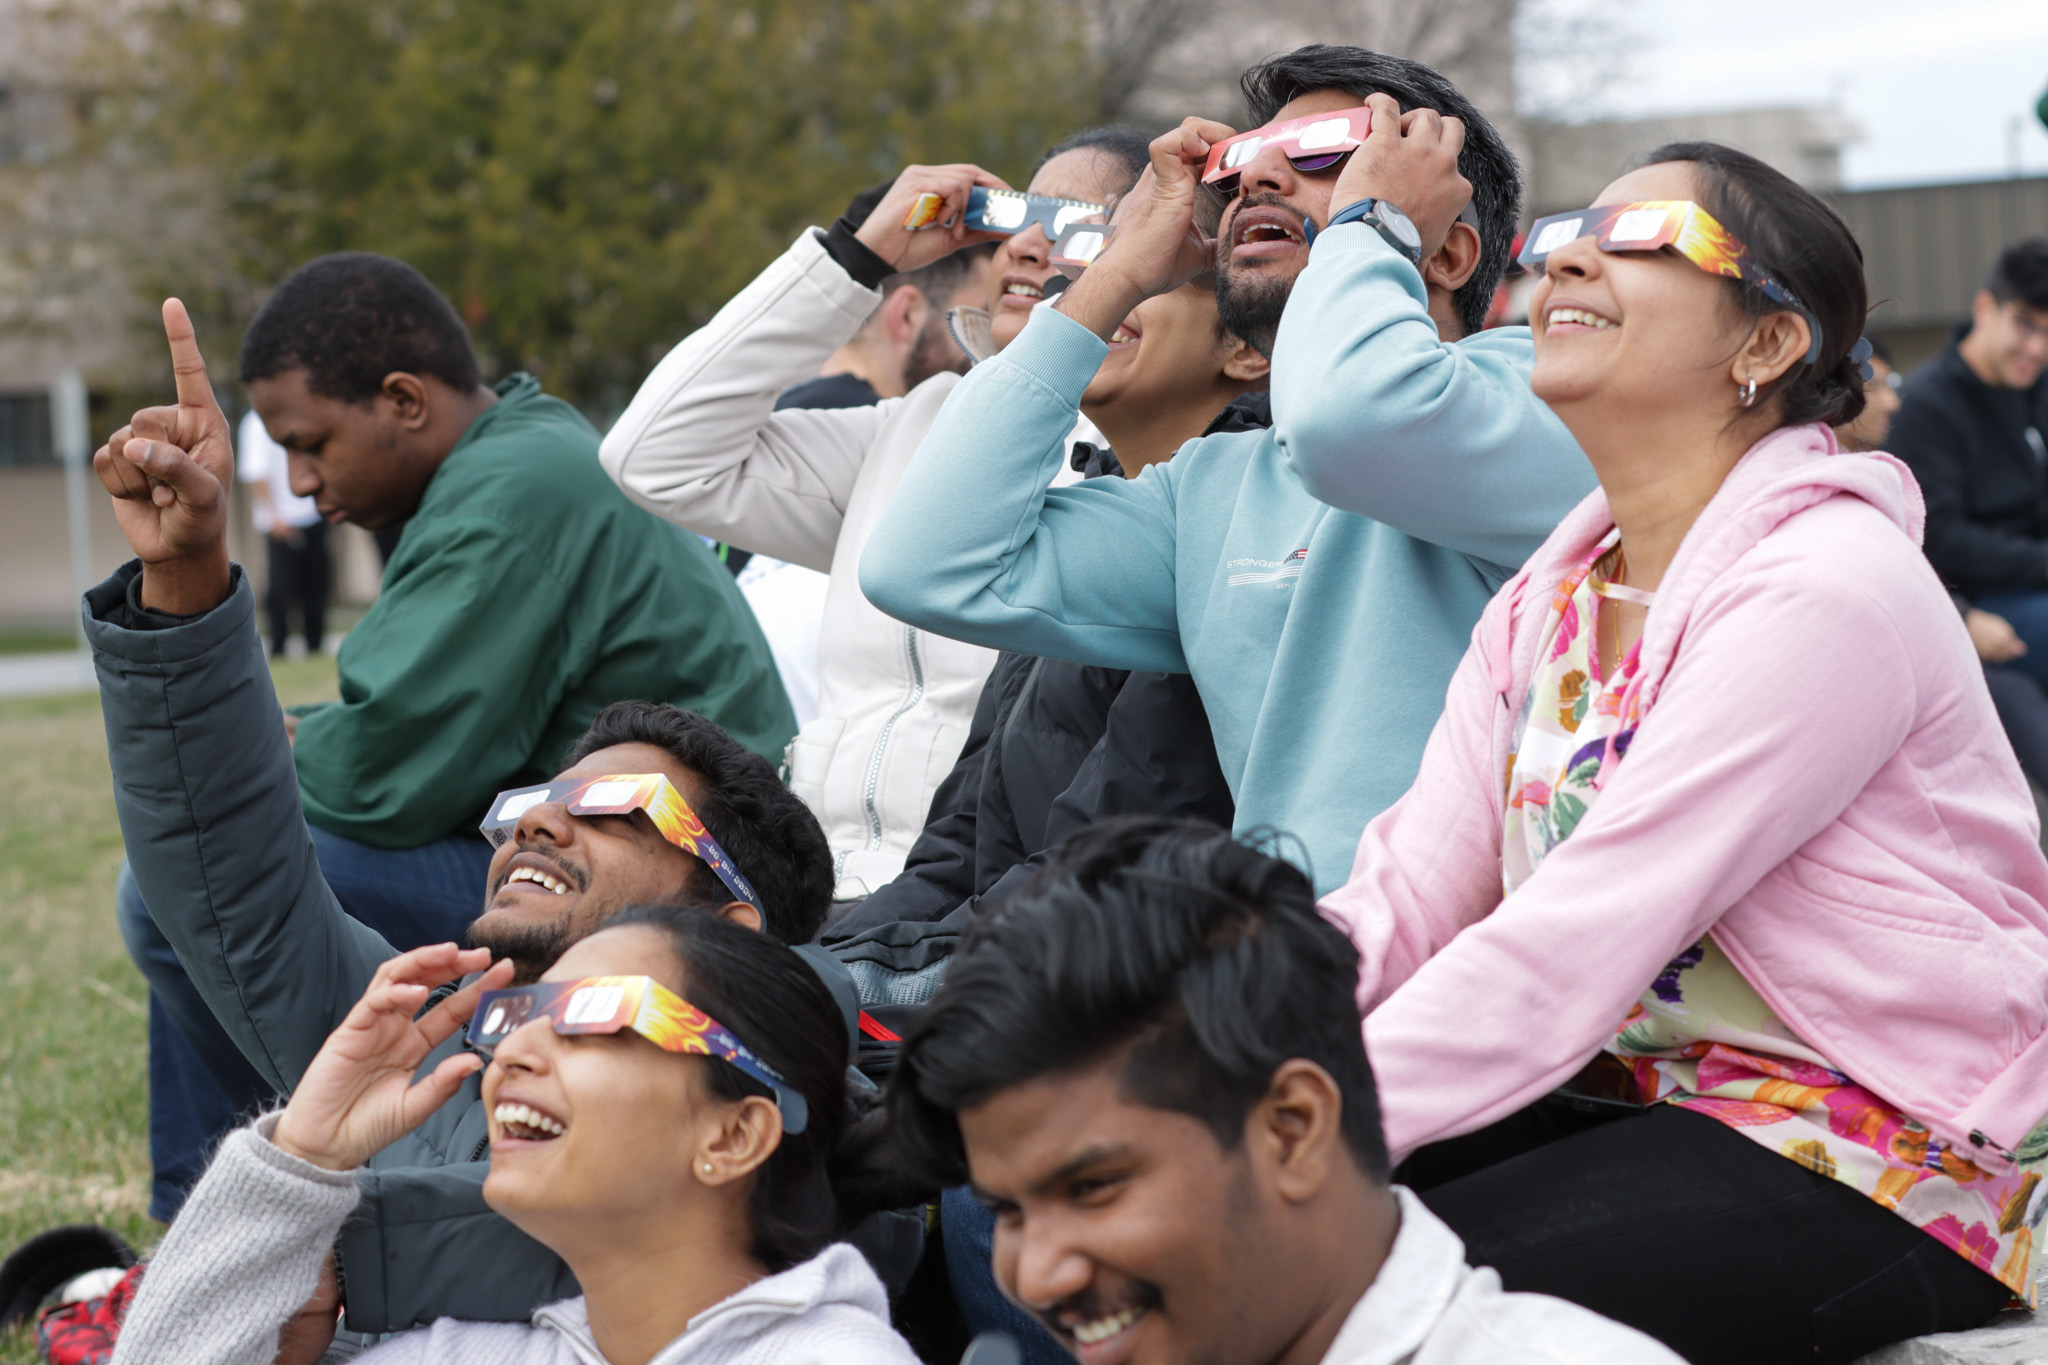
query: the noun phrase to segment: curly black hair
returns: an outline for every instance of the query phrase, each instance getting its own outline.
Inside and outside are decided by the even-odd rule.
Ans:
[[[372,253],[346,252],[316,258],[287,277],[258,312],[244,336],[239,358],[239,376],[244,384],[303,368],[310,392],[354,404],[368,403],[381,391],[385,377],[394,372],[433,377],[464,394],[483,383],[470,335],[454,309],[415,268],[397,259]]]
[[[626,744],[645,744],[663,749],[702,780],[692,807],[761,896],[765,932],[786,945],[810,942],[823,926],[835,890],[828,840],[810,809],[780,781],[773,767],[704,716],[666,704],[627,699],[604,708],[563,758],[561,769],[572,767],[596,751]],[[733,898],[713,871],[700,861],[693,870],[689,891],[698,904],[719,905]]]

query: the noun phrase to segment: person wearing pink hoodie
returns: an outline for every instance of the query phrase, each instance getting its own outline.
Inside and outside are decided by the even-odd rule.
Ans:
[[[1322,904],[1361,949],[1360,1002],[1397,1173],[1511,1289],[1562,1296],[1650,1333],[1694,1362],[1845,1361],[1908,1336],[1975,1326],[2012,1301],[2033,1303],[2048,1133],[2048,872],[2033,806],[1959,617],[1919,548],[1924,513],[1916,483],[1890,455],[1842,452],[1829,428],[1860,411],[1866,288],[1858,244],[1822,201],[1749,156],[1711,144],[1674,144],[1607,188],[1596,208],[1534,223],[1523,259],[1537,267],[1532,384],[1584,448],[1601,482],[1486,608],[1410,792],[1365,829],[1349,881]]]

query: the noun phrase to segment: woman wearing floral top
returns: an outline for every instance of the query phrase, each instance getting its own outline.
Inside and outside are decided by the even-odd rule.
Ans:
[[[1822,202],[1752,158],[1711,144],[1677,144],[1609,187],[1595,208],[1534,223],[1523,257],[1543,275],[1533,301],[1534,387],[1575,433],[1602,482],[1487,608],[1410,794],[1366,829],[1350,881],[1324,903],[1362,947],[1361,1003],[1398,1171],[1512,1289],[1556,1293],[1652,1333],[1694,1361],[1848,1360],[1903,1337],[1976,1326],[2007,1304],[2034,1302],[2048,1087],[2048,880],[2034,810],[1950,601],[1917,548],[1924,514],[1916,485],[1889,455],[1840,453],[1828,428],[1861,409],[1866,291],[1856,242]]]

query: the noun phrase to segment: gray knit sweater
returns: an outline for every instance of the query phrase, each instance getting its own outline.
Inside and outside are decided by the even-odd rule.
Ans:
[[[275,1356],[280,1328],[314,1292],[321,1263],[357,1199],[356,1172],[329,1172],[285,1154],[269,1140],[276,1114],[230,1135],[153,1257],[118,1339],[113,1365],[270,1365]],[[917,1365],[917,1357],[889,1325],[885,1290],[859,1252],[837,1243],[809,1261],[761,1280],[701,1313],[649,1365]],[[530,1325],[444,1320],[374,1348],[356,1359],[365,1365],[606,1365],[592,1338],[583,1300],[577,1297],[538,1309]]]

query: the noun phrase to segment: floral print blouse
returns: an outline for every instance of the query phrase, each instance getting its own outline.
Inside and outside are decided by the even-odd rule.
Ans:
[[[1672,1103],[1712,1117],[1789,1159],[1874,1199],[1999,1279],[2021,1301],[2034,1307],[2037,1228],[2048,1206],[2041,1180],[2048,1167],[2048,1121],[2028,1135],[2009,1173],[1988,1172],[1860,1085],[1794,1034],[1708,936],[1689,947],[1669,964],[1620,1023],[1605,1050],[1628,1062],[1644,1101]],[[1641,719],[1637,649],[1631,649],[1609,676],[1603,671],[1597,611],[1602,595],[1639,597],[1601,581],[1594,567],[1618,541],[1618,531],[1605,538],[1554,594],[1548,630],[1520,715],[1506,773],[1502,890],[1511,894],[1575,828],[1625,753]]]

